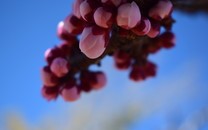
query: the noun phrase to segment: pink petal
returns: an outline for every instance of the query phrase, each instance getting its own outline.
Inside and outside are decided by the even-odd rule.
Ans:
[[[57,85],[59,81],[59,79],[50,71],[50,67],[46,66],[43,68],[42,67],[41,73],[41,77],[44,85],[49,87],[53,87]]]
[[[118,26],[120,26],[125,29],[130,29],[134,27],[139,23],[141,19],[141,15],[140,10],[137,4],[133,1],[132,3],[128,3],[121,5],[118,9],[117,22]]]
[[[74,4],[73,5],[73,13],[76,17],[80,19],[81,18],[80,11],[80,4],[84,1],[82,0],[75,0]]]
[[[161,0],[151,9],[150,9],[149,13],[149,17],[150,17],[156,20],[161,20],[169,16],[172,11],[173,6],[171,1],[169,0]]]
[[[156,22],[152,21],[151,22],[151,28],[147,35],[151,38],[153,38],[157,37],[160,33],[160,24]]]
[[[71,88],[64,88],[61,93],[63,99],[66,101],[72,102],[75,101],[80,98],[80,95],[76,86],[75,86]]]
[[[92,11],[92,10],[89,3],[88,4],[87,0],[86,0],[82,2],[80,6],[80,14],[85,21],[86,21],[90,20],[87,18],[87,14],[88,16]]]
[[[49,101],[54,100],[57,98],[59,91],[58,87],[51,87],[53,88],[49,87],[43,86],[41,90],[41,93],[44,98]]]
[[[67,74],[69,70],[68,67],[68,63],[66,59],[59,57],[57,58],[55,58],[52,63],[50,67],[51,71],[58,77],[62,77]]]
[[[102,88],[106,85],[107,81],[107,79],[104,73],[102,72],[97,72],[96,75],[96,82],[97,80],[96,84],[94,84],[92,85],[93,89],[98,90]]]
[[[134,28],[132,30],[134,33],[140,36],[146,35],[150,30],[151,28],[151,24],[149,20],[150,19],[144,18],[143,18],[140,23],[141,24],[139,24]]]
[[[103,52],[105,51],[106,47],[105,48],[106,43],[105,39],[105,35],[104,33],[99,35],[96,35],[92,33],[92,28],[94,27],[85,27],[85,28],[82,33],[81,36],[80,42],[79,45],[80,50],[85,54],[88,58],[93,59],[97,58],[102,55]]]
[[[111,21],[109,20],[113,21],[111,20],[112,14],[113,13],[108,12],[103,9],[103,7],[99,7],[98,10],[97,8],[94,14],[94,18],[95,22],[98,26],[105,28],[108,28],[109,27],[108,23]]]

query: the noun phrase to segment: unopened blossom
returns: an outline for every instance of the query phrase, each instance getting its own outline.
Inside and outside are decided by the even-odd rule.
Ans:
[[[58,87],[51,87],[43,86],[41,90],[41,93],[44,98],[49,101],[54,100],[58,97],[59,92]]]
[[[121,50],[119,50],[115,52],[113,56],[114,57],[115,65],[116,68],[121,70],[125,70],[129,68],[131,64],[131,59],[130,55],[126,52]]]
[[[84,22],[79,19],[73,15],[69,15],[64,21],[64,28],[69,34],[74,36],[75,34],[75,36],[81,33],[84,27]]]
[[[97,25],[104,28],[109,28],[112,24],[113,20],[112,17],[112,13],[107,11],[102,7],[98,7],[100,8],[97,8],[94,14],[94,20]]]
[[[151,21],[151,28],[147,34],[150,38],[154,38],[160,34],[160,29],[161,25],[155,21]]]
[[[164,32],[164,33],[160,35],[159,39],[160,43],[161,46],[165,48],[172,48],[175,44],[176,40],[175,35],[171,32]]]
[[[156,20],[161,20],[169,16],[170,16],[170,14],[172,11],[173,5],[171,1],[169,0],[159,0],[159,1],[154,7],[150,9],[149,13],[149,17],[150,17]]]
[[[151,28],[151,24],[149,20],[150,19],[144,18],[142,18],[140,23],[135,27],[132,29],[132,33],[133,32],[139,36],[142,36],[147,34],[147,32],[148,34]]]
[[[59,57],[57,58],[55,58],[52,63],[50,67],[51,71],[58,77],[62,77],[67,74],[69,70],[68,61],[66,59]]]
[[[129,78],[134,81],[140,81],[146,79],[146,76],[142,67],[137,65],[133,65],[135,66],[132,66],[132,70],[130,72]]]
[[[92,13],[93,10],[92,7],[91,7],[89,2],[86,0],[84,0],[80,5],[80,14],[82,18],[86,21],[88,21],[92,20],[93,15],[93,11]]]
[[[117,21],[118,26],[119,26],[125,29],[130,29],[134,27],[139,23],[141,19],[141,15],[140,10],[137,4],[133,1],[132,3],[127,3],[123,4],[118,8]]]
[[[68,33],[68,32],[64,26],[64,21],[60,21],[58,24],[57,29],[57,34],[59,38],[65,40],[69,41],[75,37]]]
[[[41,71],[41,75],[42,81],[45,86],[52,87],[56,86],[59,82],[59,80],[51,71],[49,66],[44,66],[46,67],[43,67]]]
[[[102,88],[106,85],[107,80],[106,75],[102,72],[96,72],[95,75],[95,79],[96,81],[93,85],[92,83],[92,88],[96,90],[98,90]]]
[[[81,35],[79,46],[80,49],[88,58],[93,59],[97,58],[102,55],[106,48],[106,33],[105,31],[94,26],[89,26],[91,27],[85,27]]]
[[[64,100],[70,102],[76,101],[76,100],[80,98],[80,94],[77,87],[75,86],[71,88],[65,88],[61,91],[61,95]]]
[[[80,11],[80,4],[84,1],[82,0],[74,0],[73,9],[73,15],[74,15],[78,18],[80,19],[81,18]]]

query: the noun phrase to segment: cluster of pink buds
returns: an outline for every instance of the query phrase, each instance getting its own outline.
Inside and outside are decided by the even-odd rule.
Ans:
[[[46,66],[42,68],[42,76],[43,84],[42,93],[43,97],[50,101],[57,98],[60,94],[65,101],[74,101],[79,99],[81,92],[88,92],[92,90],[98,90],[102,88],[106,85],[106,77],[104,73],[100,71],[94,72],[89,70],[89,65],[96,64],[100,65],[100,60],[106,55],[114,56],[115,66],[120,70],[126,70],[130,68],[129,78],[134,81],[140,81],[150,77],[154,77],[156,74],[156,65],[148,60],[148,55],[158,52],[161,48],[172,48],[175,44],[175,37],[171,30],[173,20],[171,16],[173,6],[170,0],[150,0],[147,2],[144,0],[74,0],[73,9],[73,13],[69,15],[62,21],[58,24],[57,35],[62,40],[61,44],[45,51],[45,57],[47,64]],[[165,31],[161,31],[162,26]]]

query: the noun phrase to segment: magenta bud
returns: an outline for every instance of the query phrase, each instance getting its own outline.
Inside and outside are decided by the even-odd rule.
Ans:
[[[75,1],[73,5],[73,15],[74,15],[78,18],[80,19],[81,18],[80,11],[80,4],[84,1],[82,0],[75,0]]]
[[[84,20],[89,22],[89,21],[93,20],[93,10],[91,6],[90,7],[90,2],[86,0],[84,0],[80,5],[80,14],[81,16]]]
[[[106,31],[95,26],[90,26],[92,27],[85,27],[81,35],[79,46],[80,49],[88,58],[93,59],[97,58],[102,55],[106,48],[107,42],[108,38],[106,38],[107,36]]]
[[[80,94],[78,90],[77,86],[75,86],[71,88],[63,88],[62,92],[61,90],[61,95],[64,100],[68,102],[72,102],[78,100],[80,98]]]
[[[148,32],[149,34],[149,32],[151,28],[151,24],[149,20],[150,19],[144,18],[142,18],[140,23],[135,27],[132,29],[132,33],[133,31],[136,35],[141,36],[146,35]]]
[[[41,73],[41,77],[44,85],[49,87],[53,87],[57,85],[58,85],[59,81],[58,77],[55,76],[51,71],[49,66],[46,66],[42,68]]]
[[[123,4],[118,8],[117,21],[118,26],[119,26],[125,29],[129,29],[128,30],[135,27],[140,21],[141,19],[141,15],[140,10],[137,4],[133,1],[132,3],[127,3]]]
[[[169,0],[161,0],[151,9],[150,9],[149,13],[149,17],[153,18],[154,19],[159,21],[162,20],[167,17],[171,15],[170,14],[172,11],[173,5],[171,1]]]
[[[142,81],[146,79],[146,76],[142,67],[135,65],[131,67],[133,68],[132,69],[129,76],[131,80],[138,82],[136,81]]]
[[[71,35],[75,36],[79,34],[83,31],[84,26],[84,22],[76,17],[72,15],[70,15],[67,17],[66,18],[64,22],[64,29]]]
[[[53,87],[43,86],[41,90],[41,93],[44,98],[49,101],[54,100],[58,97],[59,91],[59,87],[55,86],[57,87]]]
[[[73,38],[75,37],[68,33],[69,32],[65,29],[64,25],[64,22],[62,21],[58,23],[57,30],[57,34],[60,39],[68,41],[75,39]]]
[[[153,63],[148,61],[145,65],[144,69],[145,73],[146,76],[149,77],[155,77],[156,76],[156,72],[157,66]]]
[[[160,44],[162,47],[167,48],[171,48],[175,45],[176,39],[174,33],[170,32],[166,32],[162,34],[161,34],[159,38]]]
[[[147,34],[147,36],[151,37],[149,38],[154,38],[158,36],[160,33],[160,24],[155,21],[151,21],[151,29],[150,30]]]
[[[96,90],[98,90],[102,88],[106,85],[107,80],[106,75],[102,72],[96,72],[95,75],[95,81],[92,85],[92,88]]]
[[[103,7],[98,7],[100,8],[97,8],[94,14],[94,20],[97,25],[104,28],[108,28],[112,25],[113,21],[112,17],[112,13],[105,10],[104,9]]]
[[[50,67],[51,71],[58,77],[62,77],[66,75],[69,71],[69,65],[67,60],[63,58],[59,57],[57,58],[55,58],[52,63]]]

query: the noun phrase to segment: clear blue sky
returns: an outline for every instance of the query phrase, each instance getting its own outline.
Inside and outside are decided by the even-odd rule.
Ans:
[[[5,112],[12,110],[20,111],[28,121],[38,121],[41,117],[42,114],[54,111],[58,113],[59,109],[58,108],[64,104],[60,99],[56,102],[49,103],[44,100],[43,99],[40,94],[41,83],[40,76],[40,69],[45,63],[43,58],[43,54],[46,49],[60,43],[56,36],[56,25],[61,20],[71,11],[71,6],[72,0],[34,0],[36,1],[28,0],[1,0],[0,3],[0,69],[0,89],[1,87],[0,96],[0,116],[5,114]],[[183,74],[177,69],[185,67],[189,68],[189,73],[197,76],[196,83],[198,88],[200,88],[198,94],[201,96],[196,96],[195,100],[184,105],[189,106],[194,110],[202,107],[208,104],[208,96],[205,95],[208,93],[208,80],[207,76],[208,72],[207,65],[208,67],[208,38],[207,40],[208,32],[208,15],[199,14],[188,16],[190,15],[182,14],[177,12],[173,14],[177,21],[174,27],[174,31],[177,36],[177,44],[175,48],[169,51],[164,50],[155,56],[150,57],[159,65],[158,77],[154,79],[146,81],[151,85],[158,82],[158,80],[162,80],[166,77],[171,76],[176,71],[179,76]],[[118,86],[122,86],[122,82],[116,82],[119,80],[124,80],[128,83],[127,73],[123,72],[113,71],[117,73],[108,72],[111,78],[108,85],[110,91],[114,91],[119,95],[118,87],[110,89],[110,87]],[[151,120],[157,120],[160,116],[156,116],[148,121],[144,122],[145,126],[151,126]],[[107,59],[102,63],[112,65],[111,59]],[[111,71],[111,69],[108,69],[108,65],[104,65],[103,70]],[[148,130],[152,128],[141,127]],[[135,125],[135,128],[143,126]],[[118,73],[121,77],[117,77]]]

